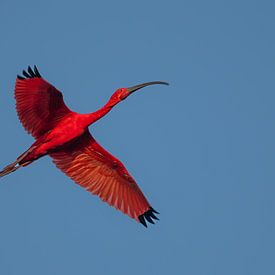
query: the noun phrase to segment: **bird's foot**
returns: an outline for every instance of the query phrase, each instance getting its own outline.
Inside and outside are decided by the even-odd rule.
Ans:
[[[10,164],[5,167],[0,173],[0,177],[2,177],[17,170],[17,169],[21,167],[18,163],[17,161],[15,162]]]

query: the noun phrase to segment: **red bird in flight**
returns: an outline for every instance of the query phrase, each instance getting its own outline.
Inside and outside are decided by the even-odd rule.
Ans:
[[[74,181],[93,194],[98,196],[104,201],[141,223],[147,228],[147,222],[154,223],[153,219],[159,220],[155,214],[160,214],[152,208],[135,181],[120,161],[100,146],[89,132],[87,127],[104,116],[116,105],[134,92],[149,85],[160,84],[169,85],[165,82],[159,81],[143,83],[129,88],[121,88],[115,91],[106,104],[98,110],[89,114],[80,114],[72,111],[64,104],[62,93],[41,77],[35,65],[33,71],[29,66],[27,71],[23,70],[23,76],[17,76],[15,88],[16,109],[20,120],[24,127],[36,140],[27,151],[18,157],[16,161],[5,167],[0,173],[1,177],[17,170],[18,168],[26,166],[45,155],[49,155],[57,167]]]

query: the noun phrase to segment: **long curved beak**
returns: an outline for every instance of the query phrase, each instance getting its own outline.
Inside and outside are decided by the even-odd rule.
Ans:
[[[129,93],[129,94],[134,92],[140,89],[150,85],[160,84],[165,85],[170,85],[166,82],[160,81],[155,81],[153,82],[148,82],[137,85],[127,88],[127,90]]]

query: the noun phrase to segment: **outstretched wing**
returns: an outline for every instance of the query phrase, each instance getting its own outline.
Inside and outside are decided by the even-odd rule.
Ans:
[[[158,219],[153,213],[157,213],[150,205],[135,181],[128,172],[122,163],[99,145],[89,132],[87,129],[84,134],[73,142],[67,145],[61,150],[50,154],[57,167],[77,183],[93,194],[98,196],[107,203],[140,222],[147,227],[146,220],[151,223],[154,223],[152,219]]]
[[[54,127],[65,115],[72,113],[64,103],[62,93],[49,83],[43,79],[38,71],[35,65],[33,71],[29,66],[27,72],[23,71],[24,77],[20,76],[17,76],[15,88],[16,109],[20,120],[26,130],[36,139]]]

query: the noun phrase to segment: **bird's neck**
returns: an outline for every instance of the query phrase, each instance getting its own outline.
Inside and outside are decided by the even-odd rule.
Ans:
[[[85,124],[88,124],[85,126],[88,126],[92,124],[104,116],[109,112],[111,111],[111,110],[115,105],[116,104],[112,104],[109,100],[103,107],[96,111],[92,113],[85,115],[87,116],[85,120]]]

